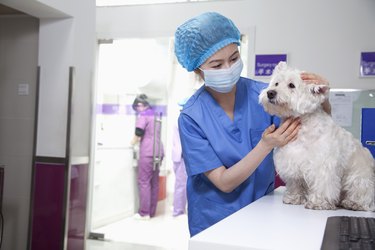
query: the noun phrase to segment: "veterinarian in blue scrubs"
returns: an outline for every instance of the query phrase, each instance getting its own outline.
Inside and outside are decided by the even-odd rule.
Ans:
[[[258,102],[258,95],[267,84],[240,76],[243,66],[238,49],[240,42],[240,32],[231,20],[217,13],[209,12],[195,17],[187,21],[177,28],[175,35],[175,53],[180,64],[189,72],[193,71],[201,77],[205,83],[186,103],[179,117],[179,127],[183,152],[188,176],[187,185],[188,209],[188,219],[190,235],[193,236],[254,201],[274,190],[275,171],[272,156],[272,148],[282,146],[295,138],[299,127],[299,121],[290,119],[278,126],[276,119],[265,112]]]

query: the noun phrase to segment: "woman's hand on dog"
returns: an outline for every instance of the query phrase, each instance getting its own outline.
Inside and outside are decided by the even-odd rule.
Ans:
[[[276,126],[273,124],[264,131],[262,135],[262,140],[271,150],[275,147],[281,147],[292,141],[294,141],[297,137],[298,132],[301,124],[299,118],[287,118],[276,130]]]
[[[301,79],[308,84],[326,85],[329,86],[329,82],[326,79],[319,75],[314,73],[304,72],[302,72],[301,75]],[[325,112],[329,114],[331,114],[331,106],[328,99],[327,100],[323,102],[322,107]]]
[[[312,84],[325,85],[329,86],[329,82],[323,77],[317,74],[308,72],[302,72],[301,75],[300,74],[302,80],[308,84]]]

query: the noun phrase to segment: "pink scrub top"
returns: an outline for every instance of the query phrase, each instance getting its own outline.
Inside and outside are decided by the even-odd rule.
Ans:
[[[139,112],[136,123],[136,128],[140,128],[140,129],[144,130],[144,134],[141,138],[140,143],[140,147],[139,154],[140,152],[140,157],[144,156],[145,157],[153,157],[154,141],[155,114],[154,109],[150,108],[140,113]],[[155,151],[157,157],[159,152],[159,144],[160,146],[160,157],[164,157],[164,148],[159,136],[157,136],[155,145],[156,145]],[[156,133],[160,135],[161,129],[161,124],[157,122],[156,129]]]

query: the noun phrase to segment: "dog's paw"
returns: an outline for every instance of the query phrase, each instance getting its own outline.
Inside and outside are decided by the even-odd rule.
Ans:
[[[309,209],[318,210],[336,210],[337,208],[335,204],[333,204],[326,202],[314,203],[310,201],[309,201],[305,204],[305,208]]]
[[[345,199],[341,201],[340,206],[346,209],[357,211],[371,211],[371,209],[367,207],[366,209],[363,205],[362,205],[350,200]]]
[[[283,198],[283,203],[287,204],[298,205],[305,204],[306,200],[305,196],[303,195],[294,195],[288,194],[290,195],[284,195]]]

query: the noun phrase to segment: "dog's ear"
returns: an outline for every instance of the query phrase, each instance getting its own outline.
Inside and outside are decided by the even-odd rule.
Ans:
[[[312,94],[320,94],[324,95],[328,92],[329,88],[329,86],[325,85],[309,84],[308,85]]]
[[[275,67],[273,72],[274,72],[276,73],[287,69],[287,65],[285,61],[280,61]]]

